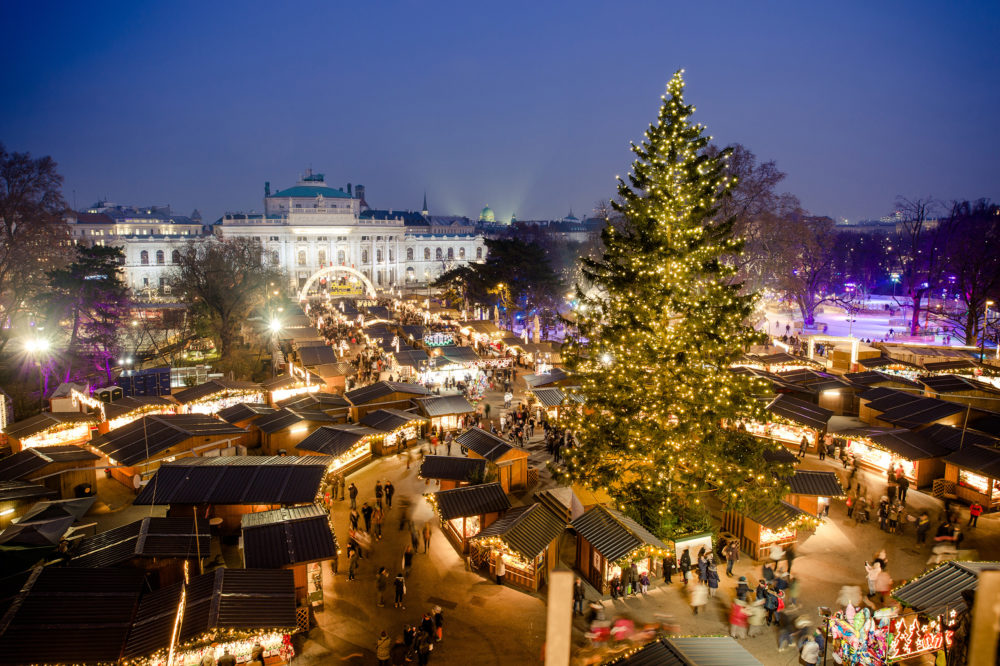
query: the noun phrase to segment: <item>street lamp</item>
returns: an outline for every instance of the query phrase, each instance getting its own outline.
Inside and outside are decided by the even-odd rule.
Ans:
[[[890,279],[893,285],[893,300],[896,296],[896,286],[900,281],[901,276],[898,272],[894,272],[890,274]]]
[[[32,356],[33,362],[38,367],[39,385],[39,402],[40,410],[44,410],[44,385],[41,358],[50,348],[50,344],[48,340],[38,337],[27,340],[24,344],[25,350]]]

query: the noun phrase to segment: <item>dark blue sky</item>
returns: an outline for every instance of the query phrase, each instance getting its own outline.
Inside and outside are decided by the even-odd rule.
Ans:
[[[228,210],[260,209],[264,180],[284,188],[309,166],[337,185],[364,183],[373,207],[418,208],[425,188],[432,212],[474,215],[488,202],[500,218],[549,218],[590,212],[595,201],[614,194],[614,176],[629,169],[628,141],[640,139],[675,68],[686,68],[687,96],[719,143],[740,142],[789,173],[785,185],[813,212],[854,220],[889,213],[896,195],[1000,199],[1000,6],[995,2],[588,2],[269,2],[45,3],[5,1],[0,31],[3,102],[0,106],[0,138],[8,149],[53,155],[66,179],[66,200],[82,207],[105,195],[120,203],[170,203],[183,214],[198,206],[209,220]]]

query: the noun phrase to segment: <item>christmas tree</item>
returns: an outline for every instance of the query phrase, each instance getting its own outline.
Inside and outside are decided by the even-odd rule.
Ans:
[[[619,177],[617,210],[622,218],[603,229],[603,255],[583,262],[583,273],[590,286],[586,294],[579,290],[578,321],[580,339],[565,350],[568,368],[579,378],[586,404],[580,413],[570,416],[566,425],[573,429],[578,446],[567,452],[566,479],[608,492],[621,509],[663,537],[708,527],[707,493],[715,493],[727,508],[744,508],[748,503],[773,502],[782,494],[782,483],[762,459],[766,444],[731,427],[741,419],[760,415],[760,399],[768,394],[767,388],[750,377],[733,374],[729,367],[749,346],[762,340],[748,323],[755,306],[755,295],[743,293],[733,262],[743,244],[732,233],[732,221],[717,219],[717,202],[732,185],[723,172],[728,151],[711,156],[706,150],[709,140],[702,125],[688,122],[694,108],[683,101],[684,79],[680,70],[669,82],[657,122],[649,127],[641,144],[631,146],[637,156],[627,182]]]

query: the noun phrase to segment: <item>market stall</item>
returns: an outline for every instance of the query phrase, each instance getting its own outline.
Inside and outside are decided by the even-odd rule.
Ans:
[[[926,436],[923,431],[916,432],[900,428],[868,427],[847,429],[836,433],[836,437],[845,442],[847,453],[852,456],[856,465],[887,478],[891,469],[894,476],[899,471],[916,488],[929,486],[945,472],[943,458],[953,450],[938,443]]]
[[[265,394],[260,385],[255,383],[222,379],[214,379],[199,385],[180,391],[173,395],[174,400],[181,406],[181,410],[185,413],[215,414],[224,409],[242,403],[265,403]]]
[[[621,653],[604,663],[605,666],[761,666],[761,662],[757,659],[734,638],[726,636],[668,636],[641,646],[624,648]]]
[[[371,460],[373,451],[373,443],[383,434],[379,431],[363,426],[351,424],[339,424],[319,428],[295,446],[294,452],[301,456],[310,456],[319,454],[331,457],[328,467],[329,472],[348,474],[361,468]]]
[[[844,490],[835,472],[795,470],[792,476],[789,480],[790,492],[785,498],[788,503],[814,516],[819,516],[827,512],[832,499],[841,499],[845,497]]]
[[[58,445],[81,444],[90,440],[101,419],[99,414],[75,412],[43,412],[35,416],[14,423],[3,429],[11,449],[14,453],[31,448]]]
[[[260,433],[260,443],[263,455],[278,455],[282,450],[286,452],[294,447],[303,439],[320,427],[337,423],[337,419],[319,410],[295,410],[288,408],[283,408],[255,420],[252,427]]]
[[[497,520],[509,510],[511,505],[503,489],[498,482],[460,487],[436,492],[425,496],[435,508],[439,516],[443,531],[462,554],[469,552],[469,540]]]
[[[380,456],[389,455],[406,449],[413,445],[421,435],[423,430],[429,422],[428,418],[419,414],[390,408],[370,411],[361,419],[360,424],[379,432],[380,436],[373,440],[373,453]]]
[[[24,514],[39,500],[57,498],[57,492],[42,485],[14,480],[16,481],[0,481],[0,528],[4,527]]]
[[[426,455],[423,459],[417,476],[428,481],[436,481],[440,490],[446,490],[454,488],[483,482],[486,478],[486,471],[487,463],[484,459],[453,456]]]
[[[960,499],[968,503],[978,502],[988,511],[997,510],[1000,506],[1000,449],[980,444],[967,444],[962,449],[951,454],[944,458],[946,480],[954,484],[956,496]]]
[[[773,415],[771,421],[767,423],[748,421],[742,422],[747,431],[756,436],[772,439],[793,450],[798,450],[804,436],[807,442],[807,450],[815,452],[817,444],[825,433],[829,420],[833,415],[832,411],[781,393],[765,408]]]
[[[575,567],[588,582],[603,595],[609,593],[611,580],[621,576],[622,568],[636,563],[639,573],[646,572],[653,578],[656,574],[656,563],[671,550],[669,546],[653,535],[638,523],[619,512],[601,505],[596,505],[571,522],[570,527],[577,533]]]
[[[565,523],[542,504],[534,504],[511,509],[501,518],[481,531],[470,540],[472,561],[487,569],[495,577],[498,558],[502,558],[505,566],[504,582],[531,591],[536,591],[542,588],[549,573],[558,561],[558,542],[566,527]]]
[[[476,409],[463,395],[444,395],[421,398],[417,398],[415,402],[423,415],[429,419],[430,430],[445,433],[463,429],[468,419],[476,413]]]
[[[512,445],[506,441],[480,428],[471,428],[457,437],[455,441],[470,458],[484,458],[496,471],[497,477],[505,492],[509,492],[513,489],[525,488],[527,484],[528,460],[530,453],[526,450]]]
[[[58,493],[58,497],[66,499],[90,495],[96,492],[97,473],[95,464],[100,457],[91,451],[76,445],[62,445],[30,448],[0,459],[0,482],[20,480],[39,483]]]
[[[938,423],[944,425],[963,425],[968,415],[969,408],[965,405],[922,396],[922,394],[887,388],[874,388],[859,394],[859,419],[870,425],[907,428],[914,429]]]
[[[818,522],[802,510],[784,501],[767,508],[743,513],[735,511],[725,512],[723,519],[723,529],[735,535],[739,540],[741,550],[758,561],[766,559],[772,545],[783,547],[796,542],[799,529],[806,526],[815,526]]]

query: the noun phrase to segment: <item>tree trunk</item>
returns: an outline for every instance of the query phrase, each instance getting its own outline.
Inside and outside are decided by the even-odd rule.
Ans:
[[[910,326],[910,335],[914,336],[918,335],[920,326],[919,321],[919,317],[921,310],[921,303],[924,295],[927,290],[925,289],[919,289],[915,291],[913,298],[913,311]]]
[[[965,331],[965,340],[964,344],[968,346],[975,346],[978,330],[978,313],[970,306],[967,310],[966,314]]]

